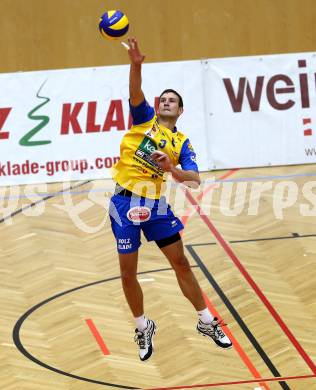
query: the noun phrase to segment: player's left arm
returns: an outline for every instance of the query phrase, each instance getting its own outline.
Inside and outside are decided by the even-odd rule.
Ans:
[[[188,186],[194,188],[198,188],[201,182],[199,174],[198,167],[196,163],[196,155],[191,145],[189,140],[186,140],[181,150],[179,161],[182,169],[175,167],[172,163],[168,155],[160,151],[155,151],[150,157],[166,172],[170,172],[175,180]]]
[[[171,173],[174,179],[179,182],[184,184],[191,188],[198,188],[201,182],[200,177],[198,172],[191,170],[185,170],[172,166]]]

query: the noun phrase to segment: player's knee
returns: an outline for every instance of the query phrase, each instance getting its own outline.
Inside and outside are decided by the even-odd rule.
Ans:
[[[136,282],[137,278],[136,274],[133,272],[127,269],[123,269],[122,271],[121,269],[121,279],[123,284],[126,285],[134,284]]]
[[[176,273],[179,274],[184,274],[192,271],[189,263],[187,259],[184,255],[179,255],[173,262],[173,267]]]

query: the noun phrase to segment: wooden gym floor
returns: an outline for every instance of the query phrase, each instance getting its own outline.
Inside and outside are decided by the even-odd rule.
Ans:
[[[296,166],[211,172],[201,174],[205,181],[200,190],[187,195],[180,189],[170,185],[170,202],[186,226],[183,237],[188,257],[211,311],[225,320],[228,332],[234,343],[234,348],[225,352],[195,332],[196,315],[190,304],[181,294],[172,270],[156,246],[143,240],[139,263],[139,279],[144,290],[146,313],[158,323],[154,356],[146,363],[140,363],[133,338],[134,323],[122,293],[114,241],[106,211],[112,185],[110,181],[103,181],[2,188],[1,195],[2,213],[0,226],[1,294],[0,353],[1,388],[7,390],[83,390],[124,388],[159,389],[271,389],[316,390],[316,226],[315,165]]]

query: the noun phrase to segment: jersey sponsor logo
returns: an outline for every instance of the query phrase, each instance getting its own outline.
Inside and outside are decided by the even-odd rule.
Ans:
[[[160,170],[157,168],[153,166],[151,162],[149,163],[138,158],[136,157],[138,156],[133,156],[133,160],[135,161],[142,166],[150,170],[151,171],[157,172],[156,177],[157,179],[159,174],[160,177],[162,177],[164,173],[164,171]],[[139,151],[142,153],[144,152]],[[152,176],[153,178],[153,175]]]
[[[130,221],[135,222],[145,222],[149,220],[151,216],[151,211],[148,207],[142,206],[134,206],[136,207],[132,207],[127,213],[127,217]]]
[[[144,133],[147,137],[149,137],[153,139],[154,138],[154,134],[151,133],[151,130],[149,130]]]
[[[145,137],[139,146],[135,153],[136,156],[142,160],[147,163],[146,167],[151,167],[151,169],[155,171],[159,176],[163,175],[163,172],[156,162],[151,159],[151,154],[157,150],[157,146],[156,143],[149,138]],[[136,157],[134,159],[137,161]],[[147,164],[151,164],[149,166]]]
[[[158,130],[156,126],[155,125],[154,123],[152,127],[152,128],[146,131],[145,134],[147,137],[154,138],[155,136],[158,132]]]
[[[148,154],[151,154],[157,150],[157,147],[155,143],[150,139],[146,137],[145,137],[140,145],[138,150],[142,150],[144,152]]]
[[[145,174],[148,173],[148,170],[144,168],[141,166],[135,165],[137,164],[133,164],[132,167]]]
[[[193,147],[191,143],[187,143],[189,144],[187,145],[189,150],[193,152],[194,152],[194,151]]]

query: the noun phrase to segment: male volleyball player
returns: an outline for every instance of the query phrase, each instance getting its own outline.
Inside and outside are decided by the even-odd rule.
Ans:
[[[139,347],[139,356],[142,361],[149,359],[153,352],[153,339],[156,329],[155,321],[147,318],[144,312],[143,295],[137,276],[138,250],[140,246],[140,234],[142,230],[147,240],[155,242],[169,261],[174,270],[180,287],[185,297],[192,303],[198,314],[197,331],[210,338],[220,347],[228,348],[233,345],[221,328],[218,319],[213,317],[206,306],[198,283],[185,256],[179,231],[183,229],[181,221],[176,218],[160,192],[165,172],[169,172],[176,181],[187,184],[192,187],[199,187],[200,180],[194,152],[187,137],[176,129],[176,123],[183,110],[183,102],[181,97],[176,91],[169,89],[162,92],[157,113],[146,101],[141,86],[141,66],[145,57],[140,51],[136,39],[129,39],[130,77],[129,81],[130,99],[130,108],[133,120],[133,125],[129,132],[122,139],[120,150],[120,160],[116,165],[113,177],[117,184],[114,196],[112,197],[110,210],[112,229],[117,242],[123,290],[136,323],[135,340]],[[176,167],[180,163],[181,169]]]

